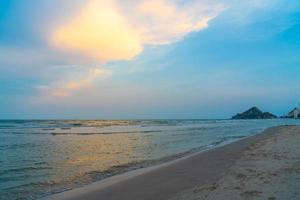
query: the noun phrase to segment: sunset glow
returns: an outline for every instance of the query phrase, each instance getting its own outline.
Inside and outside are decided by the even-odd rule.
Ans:
[[[299,31],[299,16],[300,2],[284,0],[260,0],[250,1],[218,0],[214,1],[200,0],[134,0],[130,1],[112,0],[45,0],[41,1],[27,0],[23,2],[15,0],[0,1],[0,116],[16,118],[34,118],[38,116],[48,117],[50,107],[54,117],[68,118],[73,116],[115,118],[172,118],[176,116],[180,118],[209,118],[227,116],[256,104],[279,115],[290,109],[285,106],[298,104],[300,85],[298,81],[300,58]]]

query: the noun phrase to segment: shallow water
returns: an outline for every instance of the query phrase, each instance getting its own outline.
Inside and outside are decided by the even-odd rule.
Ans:
[[[34,121],[30,120],[22,121],[11,120],[7,121],[0,121],[0,199],[6,200],[25,199],[34,199],[81,186],[124,171],[149,165],[174,158],[173,155],[184,155],[184,153],[208,149],[248,136],[255,134],[271,126],[290,124],[300,124],[300,120],[284,119],[274,120],[171,120],[104,120],[64,121],[60,120]]]

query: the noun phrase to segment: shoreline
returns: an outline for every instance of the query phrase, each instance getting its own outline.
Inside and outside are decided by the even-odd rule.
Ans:
[[[70,200],[85,199],[89,200],[98,199],[104,199],[108,200],[119,199],[153,199],[155,194],[155,199],[167,199],[195,185],[207,184],[207,182],[212,182],[221,178],[223,174],[227,171],[242,154],[247,148],[250,145],[267,138],[275,134],[277,129],[284,126],[280,126],[269,128],[262,132],[252,136],[246,137],[228,144],[225,144],[215,148],[193,153],[177,159],[156,165],[130,171],[101,180],[82,187],[49,196],[42,198],[42,200],[63,200]]]
[[[158,159],[152,160],[146,160],[133,163],[129,163],[128,165],[122,165],[114,167],[111,169],[101,172],[103,173],[102,177],[89,182],[84,184],[79,185],[71,189],[63,190],[46,195],[38,197],[37,199],[47,199],[50,197],[58,195],[64,193],[73,191],[82,188],[89,187],[90,185],[97,184],[101,182],[105,182],[104,185],[108,182],[115,182],[114,179],[123,180],[122,175],[125,175],[125,179],[130,177],[135,176],[148,171],[165,165],[171,164],[175,162],[198,154],[204,152],[227,145],[245,138],[253,136],[254,135],[248,136],[235,136],[228,140],[224,139],[214,142],[208,145],[194,148],[184,152],[171,155],[163,157]],[[108,183],[109,185],[112,183]],[[258,134],[261,132],[257,133]],[[132,176],[131,174],[132,171]]]

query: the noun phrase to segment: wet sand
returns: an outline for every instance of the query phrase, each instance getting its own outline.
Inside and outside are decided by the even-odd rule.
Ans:
[[[45,199],[66,200],[163,200],[169,199],[176,200],[183,199],[187,200],[216,199],[290,199],[297,197],[299,188],[300,160],[300,127],[296,126],[281,126],[268,129],[262,133],[224,146],[166,163],[161,165],[133,171],[106,179],[81,188],[48,197]]]

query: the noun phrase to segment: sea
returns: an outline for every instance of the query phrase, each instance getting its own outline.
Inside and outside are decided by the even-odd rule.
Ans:
[[[255,120],[191,120],[0,120],[0,200],[25,200],[38,199],[46,196],[80,187],[105,178],[132,170],[162,163],[194,153],[204,151],[224,145],[261,132],[269,127],[281,125],[300,125],[300,120],[290,119]]]

